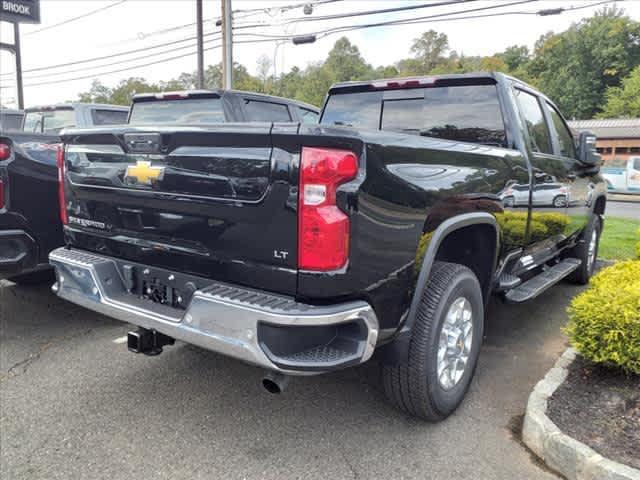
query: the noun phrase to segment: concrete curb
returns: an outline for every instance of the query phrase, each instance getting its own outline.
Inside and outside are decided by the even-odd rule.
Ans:
[[[569,348],[558,360],[554,366],[535,387],[528,400],[522,434],[524,443],[552,469],[560,473],[570,480],[640,480],[640,470],[606,459],[586,445],[561,432],[546,414],[548,399],[567,377],[569,366],[577,355],[573,349]]]

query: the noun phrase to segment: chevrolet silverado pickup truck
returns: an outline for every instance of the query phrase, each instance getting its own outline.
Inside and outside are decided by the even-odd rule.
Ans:
[[[63,244],[62,225],[59,218],[58,195],[58,170],[56,164],[56,151],[61,140],[58,135],[64,128],[114,125],[130,123],[134,125],[161,124],[196,125],[204,123],[268,121],[289,121],[317,123],[318,112],[317,107],[281,98],[249,92],[216,90],[212,91],[190,91],[141,94],[135,96],[131,108],[113,105],[73,103],[27,109],[23,132],[0,133],[0,278],[8,278],[17,283],[28,284],[51,280],[51,274],[48,262],[48,252]]]
[[[57,202],[58,194],[58,171],[56,163],[56,152],[61,141],[59,135],[62,129],[75,126],[85,127],[126,123],[129,108],[115,105],[70,103],[29,108],[24,112],[10,111],[5,114],[0,125],[0,278],[8,278],[16,283],[29,284],[51,281],[53,275],[48,262],[48,255],[51,250],[63,244],[62,226],[59,219]]]
[[[585,133],[575,142],[554,102],[519,80],[496,72],[336,84],[328,93],[319,124],[283,123],[227,124],[186,127],[165,124],[66,131],[59,159],[61,215],[67,244],[49,255],[58,277],[53,289],[63,299],[140,327],[128,335],[128,350],[155,356],[177,339],[265,368],[263,386],[278,394],[292,375],[317,374],[360,364],[374,357],[381,364],[384,389],[391,402],[409,414],[434,422],[448,416],[461,402],[473,377],[483,337],[489,296],[495,294],[517,304],[535,297],[564,278],[586,284],[594,269],[606,200],[593,136]],[[555,203],[532,203],[533,193],[540,185],[563,183],[568,201]],[[528,187],[529,201],[504,204],[503,193],[515,185]]]

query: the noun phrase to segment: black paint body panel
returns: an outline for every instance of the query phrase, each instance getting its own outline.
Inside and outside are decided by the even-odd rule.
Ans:
[[[76,247],[225,282],[296,296],[297,300],[313,304],[328,304],[351,299],[364,299],[376,309],[383,340],[400,327],[409,310],[424,257],[434,233],[442,223],[470,213],[491,214],[486,251],[476,251],[478,245],[459,240],[460,250],[469,250],[471,255],[490,257],[491,270],[485,282],[487,295],[492,288],[497,270],[521,275],[555,257],[574,244],[585,223],[583,216],[592,214],[597,199],[605,194],[604,184],[597,172],[584,170],[575,159],[549,159],[547,163],[537,162],[526,143],[526,132],[511,94],[513,79],[498,75],[487,75],[497,85],[506,131],[506,148],[375,130],[367,131],[344,126],[281,124],[228,124],[208,127],[118,128],[67,132],[63,138],[68,150],[94,145],[114,145],[121,149],[121,159],[112,159],[110,176],[89,174],[88,164],[68,157],[66,188],[69,215],[100,222],[100,229],[72,223],[66,230],[67,242]],[[304,146],[352,150],[360,158],[357,178],[338,187],[337,204],[350,218],[350,248],[348,264],[341,270],[327,273],[307,272],[297,270],[297,215],[300,152]],[[569,189],[582,189],[564,208],[532,208],[529,197],[524,205],[505,205],[505,192],[515,186],[532,189],[545,174]],[[124,184],[127,168],[144,158],[165,167],[165,174],[175,176],[171,182],[146,185]],[[124,134],[158,133],[163,140],[157,158],[127,154]],[[195,154],[189,158],[172,158],[172,152],[187,147]],[[204,174],[205,189],[197,189],[189,180]],[[201,156],[206,152],[218,160],[208,163]]]

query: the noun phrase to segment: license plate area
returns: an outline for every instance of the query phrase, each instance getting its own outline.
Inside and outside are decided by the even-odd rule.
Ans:
[[[171,285],[165,284],[158,278],[150,277],[152,278],[141,278],[141,294],[142,298],[150,301],[175,308],[179,308],[184,309],[184,293],[177,288]]]
[[[164,270],[124,264],[121,269],[122,274],[127,292],[143,300],[179,310],[186,310],[195,291],[204,285],[198,285],[189,276],[171,273]]]

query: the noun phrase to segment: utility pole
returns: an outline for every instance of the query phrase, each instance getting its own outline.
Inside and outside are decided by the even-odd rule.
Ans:
[[[204,88],[204,54],[203,31],[203,19],[202,0],[196,0],[197,18],[197,88],[202,89]]]
[[[16,21],[14,24],[14,39],[15,57],[16,79],[17,86],[18,106],[20,110],[24,109],[24,98],[23,83],[22,72],[21,55],[20,36],[19,29],[19,25]]]
[[[9,51],[14,55],[15,61],[16,75],[17,97],[18,109],[24,109],[24,103],[23,82],[22,75],[21,52],[20,41],[19,26],[17,22],[10,22],[13,24],[14,32],[14,44],[8,44],[0,42],[0,50],[5,50]]]
[[[222,0],[222,11],[221,22],[222,32],[223,54],[222,71],[223,69],[223,89],[229,89],[233,88],[233,83],[232,70],[233,66],[232,49],[232,15],[231,0]]]

